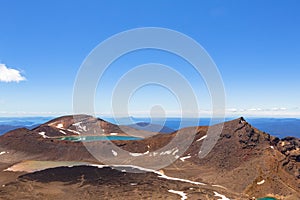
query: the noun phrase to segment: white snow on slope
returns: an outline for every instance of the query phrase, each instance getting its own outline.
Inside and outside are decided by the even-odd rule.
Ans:
[[[181,200],[186,200],[187,199],[187,195],[183,192],[182,191],[168,190],[168,192],[179,195],[181,196]]]
[[[56,127],[60,129],[61,128],[63,128],[63,124],[60,123],[59,125],[58,123]]]
[[[80,132],[75,131],[71,129],[67,129],[67,131],[80,135]]]
[[[179,149],[177,149],[171,154],[175,156],[179,151]]]
[[[6,153],[6,151],[2,151],[1,153],[0,151],[0,155],[2,155]]]
[[[38,134],[42,136],[44,138],[51,138],[46,135],[45,134],[47,133],[43,132],[39,132]]]
[[[216,197],[219,197],[222,198],[217,200],[231,200],[224,195],[222,195],[216,192],[214,192],[214,193]]]
[[[131,156],[136,157],[146,155],[150,153],[148,150],[147,152],[141,153],[129,153]]]
[[[177,147],[174,148],[170,150],[164,151],[166,152],[161,152],[160,155],[170,155],[175,153],[175,154],[179,151]]]
[[[257,185],[261,185],[265,183],[265,180],[263,180],[259,182],[258,181]]]
[[[204,140],[206,137],[207,139],[207,135],[204,136],[197,140],[197,142]]]
[[[82,122],[78,122],[73,124],[78,130],[79,128],[79,131],[83,131],[87,132],[87,127],[84,125],[82,125]]]
[[[116,167],[120,168],[124,167],[128,168],[132,168],[147,172],[151,172],[156,174],[160,176],[157,177],[170,180],[178,181],[182,182],[189,183],[196,185],[207,185],[203,183],[180,178],[170,177],[166,175],[161,172],[151,169],[149,169],[137,166],[131,165],[98,165],[92,164],[88,166],[90,166],[99,167],[97,168],[112,167]]]
[[[182,157],[179,159],[183,162],[187,159],[191,158],[191,156],[185,156],[187,157]]]
[[[116,151],[112,150],[111,150],[114,156],[117,156],[118,154]]]

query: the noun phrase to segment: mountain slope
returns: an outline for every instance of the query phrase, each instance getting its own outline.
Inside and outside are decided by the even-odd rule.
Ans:
[[[157,162],[169,160],[176,160],[175,162],[163,168],[164,173],[171,176],[205,183],[211,186],[218,185],[230,194],[236,193],[253,197],[261,197],[269,195],[285,199],[300,199],[300,193],[300,164],[299,139],[290,137],[280,139],[260,131],[241,118],[224,123],[222,132],[211,152],[204,158],[200,159],[198,155],[203,143],[210,138],[208,134],[208,128],[213,129],[221,124],[210,127],[195,127],[185,128],[170,134],[162,134],[137,130],[130,127],[114,125],[103,120],[84,115],[78,116],[66,116],[52,120],[32,130],[24,129],[18,129],[10,132],[0,137],[0,152],[10,152],[1,155],[0,168],[4,169],[24,160],[50,160],[73,161],[84,161],[101,164],[98,160],[94,158],[86,148],[86,146],[98,148],[99,144],[104,145],[101,151],[106,151],[104,143],[108,146],[108,142],[91,142],[85,143],[60,140],[56,138],[68,135],[75,135],[98,134],[102,135],[119,134],[120,136],[133,135],[146,138],[138,141],[112,141],[115,145],[134,154],[124,152],[117,150],[112,155],[117,161],[129,155],[128,163],[143,166],[150,166],[152,162]],[[195,137],[187,150],[183,153],[179,142],[194,136],[190,133],[196,133]],[[166,148],[169,143],[177,138],[179,145],[171,149]],[[1,177],[4,172],[0,172]]]

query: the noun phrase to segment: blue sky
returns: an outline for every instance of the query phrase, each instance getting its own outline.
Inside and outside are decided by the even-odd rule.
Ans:
[[[18,82],[0,81],[0,116],[17,115],[59,115],[72,112],[72,103],[73,85],[78,71],[85,57],[102,41],[115,34],[130,29],[144,27],[162,27],[172,29],[183,33],[193,38],[206,49],[218,67],[223,79],[226,92],[227,115],[269,116],[281,116],[296,117],[300,116],[300,59],[300,17],[299,10],[300,2],[296,0],[280,1],[273,0],[225,1],[154,1],[54,1],[34,1],[0,0],[1,17],[0,22],[0,64],[4,64],[7,69],[16,69],[21,73],[13,75],[27,78]],[[210,110],[210,100],[201,77],[197,77],[189,66],[180,59],[162,52],[154,51],[139,52],[117,61],[108,73],[95,98],[96,113],[110,114],[110,97],[104,97],[101,88],[107,93],[111,92],[112,84],[116,82],[121,75],[134,66],[144,63],[151,62],[165,63],[173,67],[189,78],[201,105],[204,110]],[[132,113],[142,113],[150,109],[155,104],[163,105],[166,109],[176,113],[180,109],[172,95],[165,90],[154,85],[140,89],[133,97],[129,107]]]

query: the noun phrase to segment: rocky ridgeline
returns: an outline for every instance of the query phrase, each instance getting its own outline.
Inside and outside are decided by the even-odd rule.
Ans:
[[[84,115],[74,117],[70,116],[61,117],[50,121],[32,130],[24,129],[18,129],[10,132],[0,137],[0,152],[10,152],[10,154],[5,154],[1,155],[5,160],[7,166],[10,160],[11,164],[19,162],[23,160],[53,160],[76,161],[96,161],[89,153],[81,142],[62,141],[52,138],[67,135],[76,135],[88,133],[119,134],[123,134],[128,133],[146,137],[146,139],[137,141],[113,141],[117,146],[134,153],[132,159],[139,158],[135,156],[142,156],[146,157],[145,162],[150,162],[153,157],[160,157],[165,160],[172,156],[178,159],[168,167],[162,169],[171,175],[217,185],[224,187],[229,191],[246,195],[250,197],[257,196],[276,195],[285,199],[300,199],[300,141],[298,138],[288,137],[281,139],[272,136],[253,127],[242,118],[230,121],[224,123],[222,132],[217,142],[209,154],[204,158],[200,160],[198,154],[206,139],[209,139],[208,129],[220,126],[220,124],[210,127],[196,127],[185,128],[180,131],[183,139],[187,138],[192,131],[197,131],[194,140],[188,149],[179,155],[181,149],[168,149],[164,152],[158,152],[159,149],[165,146],[179,133],[175,132],[170,134],[150,133],[146,131],[140,131],[131,127],[119,126],[110,123],[103,120]],[[116,157],[121,155],[120,152],[114,152]]]

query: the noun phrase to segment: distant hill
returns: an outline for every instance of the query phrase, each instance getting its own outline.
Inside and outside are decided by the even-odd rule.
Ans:
[[[12,125],[0,125],[0,135],[1,135],[9,131],[19,128],[23,128],[25,127],[29,129],[32,129],[40,125],[41,124],[36,124],[31,126],[19,125],[16,126]]]
[[[171,133],[175,131],[175,130],[170,128],[166,126],[162,126],[157,124],[152,124],[145,122],[140,122],[135,124],[129,125],[128,126],[130,127],[141,130],[149,131],[153,132],[166,133]]]
[[[0,117],[0,135],[1,135],[9,131],[19,128],[23,128],[32,129],[54,118],[52,117]]]

